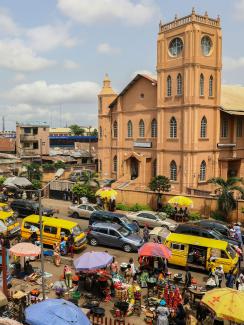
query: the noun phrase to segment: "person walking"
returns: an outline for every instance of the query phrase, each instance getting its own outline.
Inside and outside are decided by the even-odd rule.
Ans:
[[[60,266],[61,263],[60,250],[59,244],[56,242],[54,245],[54,262],[55,266]]]
[[[65,283],[67,287],[68,288],[72,288],[72,273],[71,268],[67,265],[65,265],[64,268],[64,277]]]
[[[150,238],[148,226],[146,224],[145,227],[143,229],[143,236],[144,242],[148,242]]]
[[[224,277],[224,275],[223,266],[221,265],[219,266],[217,266],[215,270],[215,275],[216,275],[218,279],[217,283],[218,281],[218,287],[221,288],[222,281]]]
[[[185,282],[185,287],[188,288],[191,286],[192,276],[190,272],[188,267],[186,267]]]
[[[231,288],[233,288],[235,281],[235,276],[233,275],[233,271],[231,270],[227,273],[226,278],[226,287]]]
[[[74,235],[71,233],[68,238],[67,241],[67,247],[68,255],[70,252],[72,259],[74,255]]]
[[[242,269],[236,281],[236,289],[242,291],[244,291],[244,270]]]
[[[166,304],[165,300],[161,300],[160,304],[156,311],[157,313],[157,325],[169,325],[169,321],[168,318],[170,314],[169,310]]]

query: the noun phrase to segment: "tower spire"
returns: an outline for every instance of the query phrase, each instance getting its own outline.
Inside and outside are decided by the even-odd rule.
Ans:
[[[103,87],[100,93],[100,95],[111,95],[115,94],[115,93],[111,86],[111,81],[109,77],[108,73],[106,73],[103,81]]]

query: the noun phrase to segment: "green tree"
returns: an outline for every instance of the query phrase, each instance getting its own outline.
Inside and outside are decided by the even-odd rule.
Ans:
[[[84,135],[85,130],[78,125],[74,124],[68,127],[70,128],[73,135]]]
[[[96,172],[88,171],[84,171],[82,174],[82,180],[83,184],[87,185],[91,187],[95,188],[99,187],[98,174]]]
[[[78,198],[85,197],[87,197],[88,200],[92,202],[95,200],[95,194],[91,187],[89,185],[80,183],[81,182],[77,182],[72,188],[72,193],[76,195],[77,195]]]
[[[27,171],[26,170],[27,177],[32,183],[32,180],[41,180],[42,174],[40,168],[41,167],[40,164],[36,163],[29,163],[24,165]]]
[[[56,162],[55,161],[54,166],[56,170],[61,169],[65,169],[66,166],[64,162],[60,160]]]
[[[0,176],[0,185],[1,187],[6,179],[6,177],[2,176]]]
[[[208,183],[216,185],[217,187],[216,191],[219,193],[218,196],[218,208],[219,210],[223,215],[226,221],[227,220],[231,212],[235,209],[236,209],[236,200],[233,193],[237,192],[244,196],[244,189],[242,186],[238,185],[239,183],[243,184],[243,179],[238,177],[232,177],[225,180],[224,179],[220,177],[215,177],[217,178],[211,178],[208,182]]]
[[[32,185],[33,189],[37,189],[36,190],[41,188],[41,181],[36,179],[33,179],[32,181]]]
[[[158,176],[153,177],[153,178],[149,184],[149,186],[150,190],[155,192],[157,195],[157,209],[160,209],[161,211],[162,201],[162,193],[165,192],[169,192],[171,188],[171,186],[169,178],[165,176],[158,175]]]
[[[43,166],[42,167],[43,171],[55,171],[55,167],[53,163],[45,163],[41,165]]]
[[[95,129],[89,134],[92,136],[98,136],[98,131],[99,130]]]

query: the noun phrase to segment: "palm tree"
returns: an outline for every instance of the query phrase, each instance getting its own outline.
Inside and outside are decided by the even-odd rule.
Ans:
[[[213,184],[217,186],[217,190],[219,194],[218,197],[218,207],[220,211],[221,212],[222,212],[226,220],[228,219],[230,213],[235,209],[237,205],[236,200],[234,194],[236,192],[240,193],[243,198],[244,194],[244,188],[237,183],[239,183],[243,184],[243,179],[238,177],[231,177],[226,180],[220,177],[215,177],[217,178],[211,178],[208,182],[208,183]]]
[[[89,187],[95,188],[99,187],[98,174],[96,172],[90,171],[83,171],[82,175],[82,179],[81,180],[84,185],[91,186]]]

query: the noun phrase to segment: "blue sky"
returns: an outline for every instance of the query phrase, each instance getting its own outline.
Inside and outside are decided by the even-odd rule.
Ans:
[[[223,31],[223,62],[224,66],[222,79],[224,83],[233,84],[244,84],[244,45],[243,41],[244,19],[244,0],[126,0],[0,0],[0,116],[5,116],[6,128],[14,130],[16,121],[34,121],[39,120],[46,121],[53,126],[69,125],[73,123],[96,126],[97,120],[97,94],[101,86],[104,73],[109,73],[114,88],[119,92],[137,72],[144,71],[155,73],[156,57],[156,44],[159,20],[166,22],[172,20],[176,13],[179,17],[190,14],[193,5],[199,14],[203,14],[208,11],[209,16],[215,18],[220,14]]]

